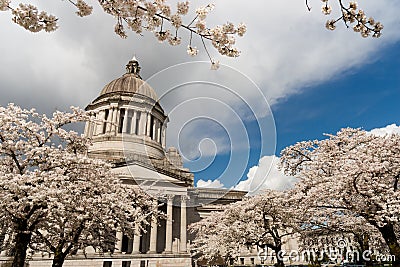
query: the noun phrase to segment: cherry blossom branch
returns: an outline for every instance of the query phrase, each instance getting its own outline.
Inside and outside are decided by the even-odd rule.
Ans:
[[[311,12],[311,7],[309,5],[308,0],[305,0],[305,4],[309,12],[310,10]]]
[[[202,38],[208,39],[208,40],[212,41],[211,34],[204,34],[200,33],[189,26],[197,19],[198,16],[196,16],[188,25],[182,24],[180,24],[180,27],[184,28],[192,33],[199,35]],[[168,21],[171,22],[171,18],[161,15],[163,14],[156,13],[155,16]],[[146,12],[148,11],[147,9],[141,6],[136,7]]]
[[[349,7],[347,7],[343,4],[343,0],[337,0],[339,4],[341,11],[342,16],[336,19],[331,19],[326,22],[325,27],[330,30],[336,30],[336,25],[335,25],[338,21],[342,20],[347,28],[351,27],[348,25],[356,22],[358,23],[352,27],[355,32],[360,32],[361,36],[365,38],[371,36],[376,38],[380,37],[383,26],[380,22],[376,22],[371,16],[368,20],[363,10],[357,8],[356,2],[352,1],[349,2]],[[331,6],[329,4],[329,0],[321,0],[324,4],[322,7],[322,12],[326,15],[330,15],[332,10]],[[311,8],[309,4],[308,0],[306,0],[305,4],[308,10],[311,11]]]
[[[10,149],[9,152],[10,152],[9,157],[10,155],[12,159],[16,165],[18,169],[20,174],[22,175],[24,171],[24,168],[21,166],[19,161],[14,151]],[[0,140],[3,144],[5,142],[5,138],[0,134]]]
[[[398,174],[394,177],[394,184],[393,186],[395,193],[398,189],[398,184],[400,177],[400,173]]]

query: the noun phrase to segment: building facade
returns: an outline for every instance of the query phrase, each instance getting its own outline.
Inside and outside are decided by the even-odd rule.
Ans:
[[[191,237],[187,229],[189,224],[196,222],[209,215],[211,211],[219,210],[225,205],[242,199],[247,192],[217,189],[194,188],[194,176],[189,169],[184,168],[181,156],[176,148],[166,148],[166,137],[168,118],[158,101],[157,93],[140,77],[140,68],[139,63],[134,57],[126,66],[126,73],[106,85],[97,97],[86,108],[92,115],[94,120],[86,124],[84,134],[92,139],[92,145],[89,151],[89,156],[105,160],[113,164],[113,170],[126,185],[138,186],[153,197],[155,203],[166,215],[166,219],[158,222],[154,219],[145,232],[137,233],[134,238],[130,239],[121,232],[116,233],[118,240],[113,253],[100,254],[90,247],[83,251],[79,251],[65,261],[64,266],[121,267],[189,267],[194,264],[188,249]],[[29,261],[29,266],[36,267],[50,267],[52,255],[35,255]],[[8,257],[2,257],[0,261],[6,261]]]

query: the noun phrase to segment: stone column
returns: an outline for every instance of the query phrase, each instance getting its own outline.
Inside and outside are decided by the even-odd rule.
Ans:
[[[137,126],[136,124],[136,120],[137,112],[133,110],[132,109],[133,114],[131,124],[131,128],[130,132],[131,134],[135,134],[135,130]]]
[[[162,128],[162,147],[165,148],[166,146],[166,128],[164,125]]]
[[[186,212],[188,196],[184,195],[182,195],[181,198],[181,210],[180,234],[180,252],[185,253],[187,252],[187,210]]]
[[[147,117],[147,113],[143,112],[142,111],[140,117],[140,121],[139,126],[140,124],[139,131],[139,135],[146,135],[146,127]]]
[[[157,139],[156,141],[161,144],[161,139],[162,141],[161,136],[161,127],[162,129],[161,122],[159,121],[157,121]]]
[[[167,253],[172,253],[172,237],[173,215],[173,200],[174,196],[172,195],[167,195],[167,211],[166,230],[165,248],[164,252]]]
[[[89,123],[88,137],[92,137],[93,136],[94,128],[94,122],[95,116],[93,115],[89,116],[91,117],[91,121]]]
[[[95,114],[95,120],[94,127],[93,136],[99,135],[98,134],[98,133],[100,126],[99,127],[100,121],[99,123],[100,118],[100,114],[101,113],[97,112]]]
[[[87,121],[85,127],[85,136],[87,137],[91,137],[92,135],[92,127],[93,123],[92,122],[93,117],[92,114],[90,117],[90,121]]]
[[[140,243],[141,239],[139,227],[136,227],[135,232],[134,238],[133,241],[133,247],[132,254],[139,254],[140,252]]]
[[[84,136],[88,137],[89,136],[88,133],[89,135],[90,122],[88,121],[85,123]]]
[[[116,252],[117,253],[121,253],[122,251],[122,245],[123,233],[121,231],[117,231],[116,236],[117,239],[115,248]]]
[[[117,108],[114,107],[112,110],[113,111],[112,113],[110,125],[110,133],[115,135],[116,134],[117,124],[116,125],[117,119]]]
[[[127,127],[128,117],[129,119],[128,114],[129,110],[125,108],[124,117],[123,122],[122,133],[127,133]]]
[[[151,115],[150,113],[146,113],[147,117],[146,129],[145,134],[146,136],[150,136],[150,127],[153,127],[149,124],[151,124]]]
[[[157,120],[155,119],[153,119],[153,125],[150,126],[153,128],[153,136],[152,140],[156,141],[157,139],[157,133],[156,128]]]
[[[157,229],[158,225],[157,220],[158,200],[159,199],[155,199],[153,202],[153,207],[155,211],[155,214],[152,215],[151,227],[150,236],[150,245],[148,253],[156,253],[157,249]]]

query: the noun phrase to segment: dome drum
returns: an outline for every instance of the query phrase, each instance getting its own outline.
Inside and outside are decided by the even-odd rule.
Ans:
[[[157,100],[157,96],[154,90],[146,82],[142,80],[138,72],[141,69],[136,61],[131,60],[127,66],[127,72],[123,76],[112,81],[105,86],[98,97],[90,104],[85,109],[93,113],[93,121],[87,124],[85,130],[85,134],[92,139],[93,146],[89,150],[89,154],[100,154],[107,151],[106,157],[114,161],[119,158],[123,161],[127,152],[137,153],[146,156],[161,158],[165,157],[166,128],[168,119]]]

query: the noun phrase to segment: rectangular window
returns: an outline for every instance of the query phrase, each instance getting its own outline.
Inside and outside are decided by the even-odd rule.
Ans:
[[[140,267],[146,267],[146,261],[142,260],[140,262]]]
[[[105,134],[107,129],[107,122],[109,115],[109,110],[107,110],[109,109],[105,110],[104,120],[103,124],[103,128],[102,133]]]
[[[136,117],[135,130],[135,134],[138,135],[139,135],[140,122],[141,112],[139,111],[137,111]]]
[[[131,265],[131,261],[122,261],[122,267],[130,267]]]
[[[125,114],[125,109],[120,109],[119,125],[118,129],[118,133],[122,133],[124,120]]]
[[[103,267],[112,267],[112,262],[110,261],[104,261],[103,263]]]

